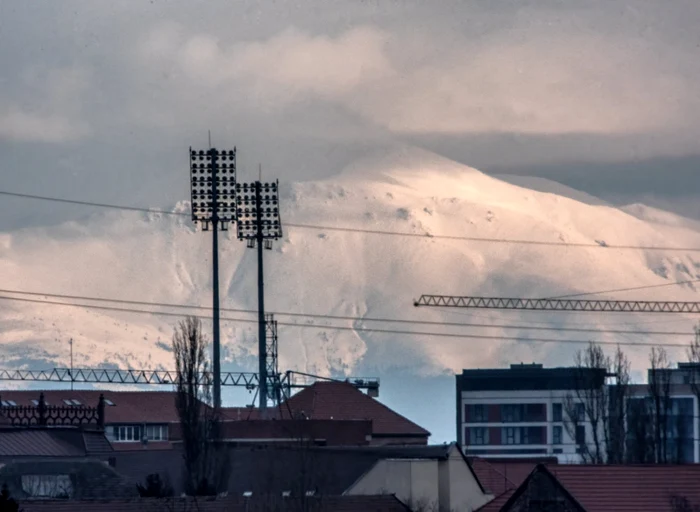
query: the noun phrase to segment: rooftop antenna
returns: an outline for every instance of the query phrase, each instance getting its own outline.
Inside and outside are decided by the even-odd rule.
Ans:
[[[262,174],[261,165],[259,162],[259,181],[262,181]]]
[[[208,144],[210,150],[211,148],[211,130],[208,130]]]

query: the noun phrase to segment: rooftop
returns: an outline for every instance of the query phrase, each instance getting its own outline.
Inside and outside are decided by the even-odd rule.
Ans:
[[[354,387],[351,383],[341,382],[317,382],[290,397],[281,407],[282,411],[291,411],[296,414],[302,414],[308,419],[345,420],[372,420],[372,436],[430,436],[429,432],[383,404]]]
[[[44,394],[45,401],[51,406],[71,406],[78,407],[83,406],[96,407],[101,393],[105,396],[105,420],[107,424],[136,422],[155,423],[161,423],[178,422],[178,417],[175,402],[175,393],[171,391],[123,391],[101,390],[2,390],[0,394],[3,401],[11,401],[20,406],[35,406],[40,394]]]
[[[110,452],[112,449],[110,444],[102,432],[87,431],[74,428],[60,428],[12,427],[8,428],[2,427],[0,431],[0,457],[84,457],[92,453],[101,453]]]
[[[457,387],[463,392],[476,391],[525,390],[569,390],[587,386],[599,387],[604,385],[607,372],[605,368],[588,368],[566,367],[545,368],[540,364],[515,364],[508,368],[484,369],[466,369],[456,376]]]
[[[587,512],[674,512],[672,505],[673,498],[686,498],[694,508],[700,506],[700,488],[697,484],[700,479],[700,465],[591,465],[565,464],[545,465],[537,465],[535,471],[543,471],[555,478]],[[509,490],[478,510],[482,512],[499,512],[517,491]],[[520,485],[526,484],[525,480]]]

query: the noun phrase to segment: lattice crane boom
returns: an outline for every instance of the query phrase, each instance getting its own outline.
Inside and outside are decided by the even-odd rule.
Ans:
[[[630,313],[700,313],[700,302],[656,301],[596,300],[568,299],[540,299],[489,297],[461,296],[433,295],[423,295],[413,304],[416,306],[485,309],[546,311],[603,312]]]
[[[177,372],[172,370],[118,369],[88,368],[54,368],[41,370],[31,369],[20,370],[12,369],[0,369],[0,381],[56,382],[77,383],[96,383],[150,385],[173,385],[177,378]],[[339,381],[336,379],[292,371],[288,371],[283,375],[276,375],[276,385],[282,391],[307,387],[317,381]],[[259,388],[259,374],[251,372],[221,372],[221,386],[229,386],[246,387],[249,391]],[[343,381],[349,382],[359,389],[364,389],[375,396],[378,392],[380,383],[378,378],[370,377],[349,377]],[[213,376],[210,371],[201,376],[201,380],[213,381]]]

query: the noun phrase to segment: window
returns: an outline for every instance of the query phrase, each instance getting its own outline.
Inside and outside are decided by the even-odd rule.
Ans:
[[[73,406],[80,406],[82,405],[80,401],[76,399],[63,399],[63,401],[66,405]]]
[[[113,402],[109,399],[104,399],[105,404],[109,406],[115,406],[115,403]]]
[[[72,497],[73,493],[72,482],[69,475],[21,475],[21,482],[22,490],[29,496],[33,498],[60,498],[67,499]]]
[[[146,439],[150,441],[164,441],[168,439],[168,425],[146,425]]]
[[[469,444],[474,445],[485,445],[489,444],[489,432],[487,428],[483,427],[474,427],[469,429]]]
[[[502,443],[508,445],[519,444],[520,440],[519,429],[512,427],[507,427],[502,429]]]
[[[244,493],[243,491],[243,496],[246,497],[251,497],[253,495],[252,491],[245,491]]]
[[[141,427],[139,426],[125,425],[113,427],[113,433],[114,441],[119,442],[137,442],[142,440],[141,431]]]
[[[585,411],[584,404],[582,403],[576,403],[575,406],[575,413],[574,421],[576,421],[580,422],[585,421]]]
[[[471,408],[469,420],[473,423],[482,423],[488,421],[487,406],[483,404],[474,404],[469,407]]]
[[[576,440],[575,440],[577,445],[585,445],[586,443],[586,434],[585,425],[577,425],[576,428]]]
[[[552,406],[552,421],[555,422],[562,422],[562,403],[554,403]]]
[[[553,426],[552,435],[552,443],[556,445],[562,444],[563,427],[561,426]]]
[[[540,403],[532,403],[530,404],[525,404],[524,407],[524,420],[528,422],[537,422],[546,421],[546,404]]]
[[[16,402],[12,400],[2,400],[2,406],[8,407],[9,406],[17,406]]]
[[[503,422],[523,422],[523,406],[520,404],[502,404],[501,407],[501,417]]]

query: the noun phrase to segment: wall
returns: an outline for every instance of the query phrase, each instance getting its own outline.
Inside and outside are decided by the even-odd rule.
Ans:
[[[407,460],[387,459],[378,461],[368,472],[345,493],[350,495],[395,494],[403,502],[414,506],[424,504],[431,510],[438,505],[440,511],[470,512],[492,500],[494,496],[483,493],[475,477],[456,445],[453,445],[446,460]]]
[[[403,503],[418,504],[423,503],[428,504],[439,503],[439,484],[438,461],[434,460],[394,459],[385,459],[379,461],[357,482],[344,493],[351,495],[362,495],[395,494]]]
[[[440,488],[440,502],[441,510],[452,511],[472,511],[494,499],[493,495],[484,494],[474,476],[456,445],[450,452],[448,460],[439,462]],[[446,490],[446,495],[442,494]]]

